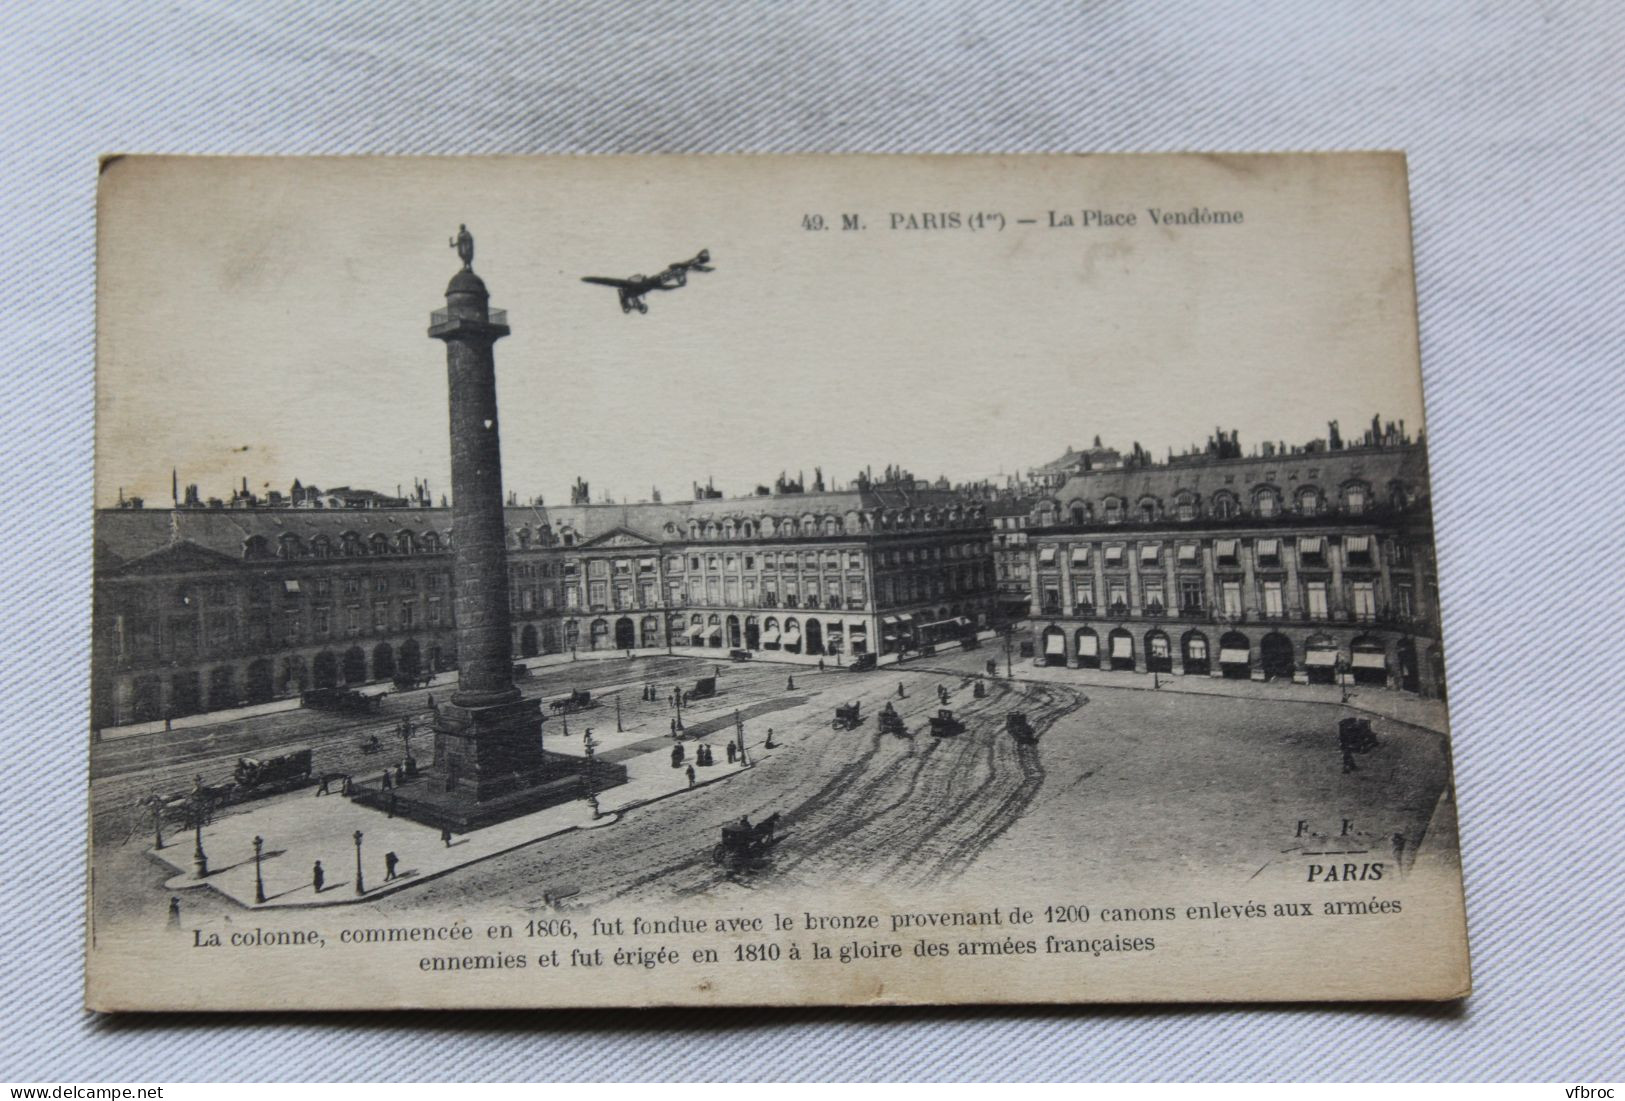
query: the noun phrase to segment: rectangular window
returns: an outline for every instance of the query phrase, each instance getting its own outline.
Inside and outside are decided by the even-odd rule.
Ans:
[[[729,576],[724,579],[724,599],[730,605],[738,605],[740,598],[740,578]]]
[[[754,570],[756,566],[756,557],[748,554],[743,557],[744,570]]]
[[[1325,566],[1325,538],[1320,536],[1299,538],[1298,551],[1300,560],[1304,565],[1313,566]]]
[[[373,607],[372,626],[375,633],[386,633],[389,627],[388,604],[383,602],[374,602]]]
[[[609,569],[609,565],[606,560],[598,559],[588,560],[588,574],[589,578],[603,578],[608,576]]]
[[[1124,614],[1128,606],[1128,599],[1127,582],[1119,577],[1108,581],[1108,600],[1109,610],[1114,614]]]
[[[1163,581],[1159,579],[1146,579],[1143,584],[1144,610],[1151,614],[1161,614],[1166,608],[1164,585]]]
[[[535,594],[533,589],[525,589],[520,592],[521,602],[521,610],[525,612],[533,611],[535,607]],[[408,625],[403,623],[403,627]]]
[[[288,644],[297,644],[300,640],[301,631],[300,618],[298,612],[290,612],[285,615],[284,641]]]
[[[1070,548],[1070,556],[1069,560],[1070,566],[1074,567],[1087,566],[1089,563],[1089,547],[1086,545],[1076,545]]]
[[[1104,557],[1105,565],[1110,567],[1122,565],[1124,548],[1121,546],[1107,546],[1104,551]]]
[[[1092,607],[1094,600],[1093,580],[1089,578],[1073,578],[1073,602],[1075,608]]]
[[[1179,580],[1181,608],[1184,612],[1200,612],[1203,607],[1203,580],[1199,577],[1186,576]]]
[[[618,609],[625,609],[633,606],[633,591],[630,585],[618,585],[613,588],[614,607]]]
[[[1265,616],[1279,617],[1284,615],[1284,608],[1282,584],[1279,580],[1270,580],[1263,583],[1263,608]]]
[[[679,607],[683,605],[683,585],[681,581],[675,579],[668,582],[668,602],[671,607]]]
[[[1238,556],[1239,541],[1235,539],[1221,539],[1215,541],[1214,547],[1216,560],[1220,565],[1233,566],[1237,564]]]
[[[359,605],[352,605],[347,608],[347,632],[351,637],[358,636],[362,629],[362,614]]]
[[[1277,538],[1258,539],[1255,544],[1256,557],[1259,565],[1267,568],[1280,566],[1280,542]]]
[[[606,607],[608,602],[608,586],[606,581],[593,580],[589,582],[589,604],[594,609],[601,609]],[[603,565],[602,561],[594,564],[599,566]]]
[[[1345,549],[1349,565],[1359,567],[1369,567],[1372,563],[1372,541],[1370,536],[1364,535],[1352,535],[1345,538]]]
[[[1140,563],[1150,565],[1155,565],[1159,559],[1161,546],[1159,542],[1140,545]]]
[[[415,587],[415,579],[413,575],[408,574],[400,577],[399,581],[400,587],[403,591],[412,591]]]
[[[643,574],[655,573],[658,559],[652,557],[643,557],[638,560],[638,573]]]
[[[1351,590],[1353,609],[1356,619],[1363,621],[1370,621],[1375,618],[1376,610],[1374,583],[1368,582],[1353,582]]]
[[[1412,586],[1408,584],[1398,584],[1395,589],[1395,610],[1401,619],[1410,619],[1414,614],[1414,597]]]
[[[1325,620],[1328,616],[1327,587],[1325,582],[1315,581],[1306,584],[1306,607],[1309,618],[1319,620]]]
[[[388,579],[382,576],[379,576],[374,579],[374,591],[377,593],[387,593],[389,590],[389,584]]]
[[[852,569],[861,569],[863,564],[861,553],[856,551],[848,552],[847,568]]]
[[[326,638],[330,634],[331,626],[331,613],[328,607],[323,606],[313,609],[313,627],[316,638]]]
[[[1060,592],[1058,588],[1047,586],[1043,589],[1043,600],[1042,607],[1045,612],[1057,612],[1060,607]]]
[[[1224,615],[1234,618],[1242,616],[1242,608],[1241,585],[1239,581],[1224,581],[1221,587]]]
[[[849,579],[847,583],[847,605],[849,609],[862,609],[865,605],[867,598],[866,582],[861,579]]]
[[[442,602],[437,599],[432,599],[427,602],[428,623],[432,627],[440,627],[443,623],[443,615]]]
[[[652,607],[656,605],[658,592],[656,584],[653,580],[645,580],[640,583],[639,592],[640,605],[644,607]]]
[[[1193,565],[1199,561],[1199,545],[1191,543],[1179,544],[1178,551],[1178,562],[1183,565]]]
[[[415,612],[415,604],[411,602],[404,602],[400,608],[402,630],[410,630],[414,629],[416,625]]]
[[[581,602],[580,598],[581,592],[579,584],[573,583],[565,585],[565,590],[566,606],[572,609],[579,608]]]
[[[777,606],[779,602],[778,580],[773,578],[764,578],[762,585],[763,601],[764,606],[771,607]]]

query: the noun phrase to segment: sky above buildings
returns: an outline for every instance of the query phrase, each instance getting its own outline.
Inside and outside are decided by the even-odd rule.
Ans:
[[[514,331],[496,347],[505,487],[562,503],[577,475],[619,500],[684,496],[709,477],[730,496],[819,465],[833,482],[895,461],[923,477],[975,478],[1027,468],[1095,437],[1126,450],[1137,439],[1157,456],[1203,442],[1216,426],[1239,429],[1242,443],[1322,437],[1331,418],[1356,437],[1374,412],[1422,429],[1405,182],[1398,157],[1349,158],[870,158],[350,160],[122,159],[105,170],[99,220],[97,504],[125,493],[167,506],[171,468],[207,496],[309,483],[390,490],[424,476],[437,496],[449,487],[444,347],[425,332],[459,263],[447,240],[465,222],[477,240],[475,266]],[[716,266],[677,291],[650,294],[648,315],[622,314],[612,289],[580,283],[580,276],[649,274],[705,248]],[[1242,211],[1241,224],[1157,225],[1150,211]],[[1083,225],[1088,210],[1135,215],[1135,225]],[[858,215],[864,229],[842,229],[842,214]]]

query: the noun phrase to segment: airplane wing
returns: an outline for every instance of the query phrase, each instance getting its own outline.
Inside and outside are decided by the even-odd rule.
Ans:
[[[604,277],[582,277],[581,282],[626,289],[630,289],[635,286],[631,281]]]

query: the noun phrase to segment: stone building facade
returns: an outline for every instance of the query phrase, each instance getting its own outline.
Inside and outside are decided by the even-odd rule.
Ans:
[[[1391,431],[1347,447],[1320,441],[1301,449],[1270,448],[1264,455],[1225,458],[1197,455],[1123,469],[1080,472],[1038,500],[1027,534],[1038,664],[1185,675],[1381,685],[1442,697],[1445,685],[1425,447]]]
[[[510,505],[505,511],[513,652],[519,659],[559,652],[661,647],[844,661],[853,654],[891,652],[954,638],[990,622],[997,602],[990,527],[984,504],[939,491],[875,487],[863,490],[647,504]],[[97,513],[93,657],[93,722],[99,727],[291,697],[308,688],[373,682],[456,666],[449,509],[410,507],[383,509],[109,509]]]

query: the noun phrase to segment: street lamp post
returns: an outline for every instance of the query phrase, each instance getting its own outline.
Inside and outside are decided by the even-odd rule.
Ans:
[[[256,883],[255,897],[256,903],[263,904],[266,900],[261,865],[263,845],[263,836],[256,835],[253,839]]]
[[[623,732],[622,720],[621,703],[618,692],[615,697],[616,709],[616,713],[617,733]]]
[[[1007,666],[1007,670],[1006,674],[1008,679],[1013,677],[1013,672],[1011,658],[1011,650],[1013,631],[1013,625],[1007,625],[1004,634],[1004,647]]]
[[[155,801],[152,807],[153,815],[153,823],[155,842],[155,849],[161,849],[165,847],[162,832],[162,804]]]
[[[356,867],[355,892],[358,896],[364,894],[365,889],[364,882],[362,860],[362,852],[363,832],[357,829],[353,835],[356,854]]]
[[[192,814],[195,836],[194,859],[194,873],[196,878],[204,878],[209,874],[207,857],[202,844],[202,827],[204,815],[204,808],[201,800],[194,798],[192,806]]]

